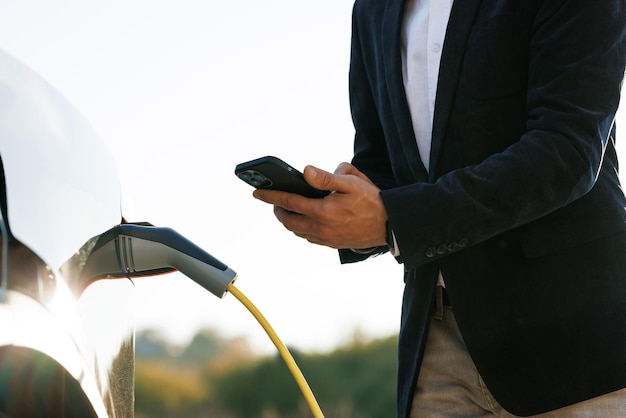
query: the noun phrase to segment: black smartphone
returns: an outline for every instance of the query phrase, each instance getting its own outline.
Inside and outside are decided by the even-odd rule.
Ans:
[[[278,158],[271,156],[268,156],[238,164],[235,169],[235,174],[241,179],[252,186],[259,189],[266,189],[279,190],[299,194],[306,197],[313,198],[322,198],[331,192],[316,189],[311,186],[305,181],[302,173],[288,164]]]

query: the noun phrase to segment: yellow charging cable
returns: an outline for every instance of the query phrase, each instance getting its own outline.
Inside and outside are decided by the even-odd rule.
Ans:
[[[307,382],[288,349],[279,338],[269,323],[261,313],[249,299],[231,283],[226,289],[237,298],[250,312],[257,320],[266,332],[271,340],[273,342],[294,378],[315,418],[323,418],[324,416]]]

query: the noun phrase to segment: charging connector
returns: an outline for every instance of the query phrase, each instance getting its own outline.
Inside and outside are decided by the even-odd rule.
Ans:
[[[221,298],[228,292],[237,298],[250,312],[263,328],[275,346],[294,378],[315,418],[324,418],[323,414],[306,380],[289,351],[265,318],[249,299],[233,285],[237,275],[233,270],[170,228],[156,227],[144,223],[140,224],[121,224],[104,233],[91,242],[72,259],[66,269],[76,288],[83,289],[95,280],[103,278],[139,277],[179,271],[216,296]]]
[[[82,289],[94,280],[102,278],[141,277],[167,273],[177,270],[184,274],[219,298],[223,297],[229,284],[233,283],[237,276],[236,272],[220,261],[171,228],[156,227],[144,224],[121,224],[99,236],[83,265],[72,270],[80,271],[79,278],[80,282],[73,287]]]

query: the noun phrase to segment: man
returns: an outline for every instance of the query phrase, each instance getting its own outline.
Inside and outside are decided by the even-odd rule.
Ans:
[[[343,164],[332,175],[310,166],[305,169],[305,179],[316,188],[335,191],[324,199],[311,199],[276,191],[255,191],[255,197],[274,205],[277,218],[290,230],[313,243],[339,248],[343,263],[357,261],[389,249],[405,267],[405,289],[399,342],[398,417],[480,416],[615,417],[626,411],[626,276],[626,202],[618,181],[614,122],[626,58],[626,0],[451,0],[448,0],[357,0],[354,7],[350,79],[351,110],[356,131],[353,164]]]

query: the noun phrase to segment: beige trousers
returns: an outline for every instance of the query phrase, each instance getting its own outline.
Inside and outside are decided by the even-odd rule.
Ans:
[[[435,315],[432,321],[423,361],[412,406],[410,418],[507,418],[516,417],[502,408],[490,393],[476,369],[469,355],[456,323],[452,309],[448,307],[439,308],[442,315]],[[557,410],[534,416],[538,418],[617,418],[626,417],[626,389],[615,392]]]

